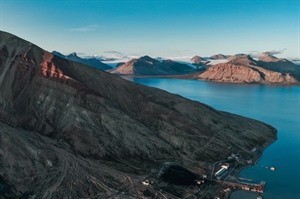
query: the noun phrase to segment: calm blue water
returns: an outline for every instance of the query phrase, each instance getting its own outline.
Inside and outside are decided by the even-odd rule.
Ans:
[[[300,86],[295,86],[291,87],[285,86],[246,85],[223,84],[194,80],[184,80],[157,78],[151,78],[145,79],[139,78],[135,78],[131,81],[149,86],[162,89],[172,93],[178,94],[187,98],[205,103],[217,109],[242,115],[260,120],[270,124],[278,130],[278,140],[266,149],[257,165],[246,169],[241,173],[241,177],[249,178],[259,180],[265,180],[267,183],[264,195],[264,199],[300,199]],[[265,167],[275,166],[277,169],[274,173]]]

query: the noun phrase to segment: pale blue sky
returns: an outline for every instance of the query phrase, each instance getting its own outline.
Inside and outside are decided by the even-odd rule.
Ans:
[[[191,56],[196,55],[206,56],[218,53],[230,54],[241,53],[248,53],[254,51],[284,50],[280,57],[295,57],[300,58],[299,41],[299,26],[300,0],[161,0],[25,0],[0,0],[0,29],[12,33],[36,44],[49,51],[55,50],[65,53],[76,52],[88,54],[101,54],[105,51],[117,51],[130,54],[157,56]]]

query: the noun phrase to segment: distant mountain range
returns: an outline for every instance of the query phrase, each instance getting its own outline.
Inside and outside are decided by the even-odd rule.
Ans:
[[[280,84],[299,84],[300,80],[300,67],[294,63],[286,59],[281,59],[274,56],[267,52],[263,53],[260,57],[254,58],[247,54],[225,55],[219,54],[208,57],[195,56],[188,60],[184,60],[184,61],[159,58],[152,58],[149,56],[145,56],[138,58],[134,58],[129,60],[124,59],[124,55],[121,59],[109,59],[103,60],[100,58],[93,57],[81,58],[75,53],[65,56],[58,52],[54,52],[52,53],[58,56],[70,60],[85,64],[102,70],[106,70],[111,73],[119,75],[147,77],[152,76],[162,76],[175,77],[189,79],[199,79],[219,82],[240,83]],[[102,62],[104,62],[111,64],[109,65]]]
[[[224,63],[216,64],[211,66],[205,71],[201,73],[197,73],[190,76],[190,78],[202,79],[207,80],[220,82],[241,83],[251,83],[274,84],[298,84],[300,80],[300,68],[293,63],[285,59],[280,59],[273,56],[265,52],[258,60],[254,60],[253,58],[248,55],[243,54],[230,57],[228,62]]]
[[[116,74],[127,75],[146,76],[167,75],[176,75],[187,74],[193,72],[195,72],[195,68],[192,67],[188,65],[180,63],[170,60],[160,60],[154,59],[148,56],[144,56],[137,59],[133,59],[125,63],[110,71],[111,73]]]
[[[70,60],[76,62],[91,66],[98,69],[103,70],[107,70],[113,68],[108,65],[103,63],[101,59],[93,57],[86,58],[82,58],[77,55],[76,53],[72,53],[68,55],[64,55],[56,51],[53,51],[52,54],[56,55],[56,56]]]

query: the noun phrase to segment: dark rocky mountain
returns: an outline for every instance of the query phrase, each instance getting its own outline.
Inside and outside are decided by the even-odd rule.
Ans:
[[[300,59],[293,59],[291,60],[292,62],[293,63],[297,66],[299,67],[300,65]]]
[[[107,70],[112,69],[109,65],[102,63],[100,59],[92,57],[88,58],[82,58],[78,56],[75,52],[68,55],[64,55],[56,51],[53,51],[52,54],[56,55],[56,56],[70,60],[76,62],[83,64],[88,65],[95,68],[102,70]]]
[[[227,59],[228,57],[228,56],[221,54],[215,54],[217,55],[210,56],[209,59],[217,60],[222,59]]]
[[[166,162],[175,162],[184,169],[174,168],[163,178],[172,179],[167,177],[183,171],[188,173],[186,169],[201,172],[215,161],[223,159],[232,153],[238,153],[253,157],[251,150],[254,146],[260,151],[276,139],[275,129],[258,121],[228,113],[218,111],[204,104],[188,100],[182,97],[157,89],[147,87],[127,81],[103,71],[69,60],[61,58],[9,33],[0,32],[0,194],[0,198],[139,198],[147,197],[164,198],[175,198],[174,194],[180,198],[189,194],[191,189],[181,185],[174,189],[160,187],[159,179],[154,178],[154,185],[148,186],[143,185],[142,181],[153,174],[155,176],[162,164]],[[199,196],[211,198],[215,193],[205,189]]]
[[[195,69],[185,64],[180,63],[170,60],[163,60],[159,61],[148,56],[144,56],[137,59],[133,59],[122,65],[110,71],[110,72],[114,74],[127,75],[147,76],[164,75],[177,75],[190,73],[195,71]]]
[[[274,84],[299,84],[300,80],[300,68],[291,62],[285,59],[279,59],[273,56],[268,55],[264,55],[257,61],[248,55],[244,54],[240,54],[231,57],[227,63],[222,63],[214,65],[207,69],[205,72],[196,74],[191,76],[191,78],[202,79],[220,82],[243,83],[251,83]]]

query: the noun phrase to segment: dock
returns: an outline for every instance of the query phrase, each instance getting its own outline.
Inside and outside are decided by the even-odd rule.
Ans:
[[[236,189],[238,188],[243,190],[248,191],[254,192],[263,193],[264,189],[266,183],[263,181],[262,181],[258,184],[254,183],[238,182],[222,181],[220,181],[221,184],[232,187]]]
[[[244,178],[240,180],[236,179],[231,179],[229,178],[231,174],[241,162],[242,161],[244,161],[244,165],[246,160],[242,158],[240,154],[232,154],[226,159],[228,160],[221,160],[214,163],[213,164],[211,169],[207,174],[208,178],[206,180],[213,181],[226,187],[230,187],[234,189],[239,189],[241,190],[262,193],[264,192],[265,184],[266,184],[263,180],[259,183],[255,182],[254,183],[252,179],[248,179]]]

